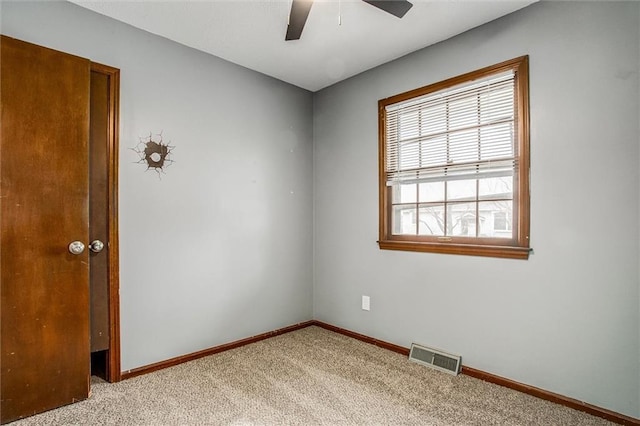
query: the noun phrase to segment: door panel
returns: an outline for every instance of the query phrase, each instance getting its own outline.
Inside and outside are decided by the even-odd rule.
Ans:
[[[0,419],[2,423],[87,398],[89,388],[89,254],[72,255],[66,247],[75,239],[88,245],[88,162],[90,61],[2,36],[0,44],[0,96],[1,100],[0,177],[1,308],[0,389]]]
[[[90,281],[91,307],[90,311],[91,323],[91,352],[108,350],[110,346],[109,319],[109,296],[108,203],[108,161],[109,99],[109,75],[91,70],[90,112],[90,146],[89,150],[90,172],[90,241],[98,240],[104,243],[104,249],[98,253],[90,252]]]

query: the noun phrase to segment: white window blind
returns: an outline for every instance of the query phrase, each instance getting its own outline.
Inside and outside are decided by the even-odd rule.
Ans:
[[[406,101],[385,106],[386,158],[385,169],[387,185],[495,177],[512,176],[518,166],[515,148],[517,137],[515,133],[517,119],[514,94],[515,72],[509,71],[461,86],[457,86]]]

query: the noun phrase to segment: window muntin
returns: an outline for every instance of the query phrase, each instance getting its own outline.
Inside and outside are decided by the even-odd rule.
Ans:
[[[528,142],[528,58],[523,57],[380,101],[380,248],[486,255],[492,256],[526,258],[529,250],[528,187],[529,148]]]

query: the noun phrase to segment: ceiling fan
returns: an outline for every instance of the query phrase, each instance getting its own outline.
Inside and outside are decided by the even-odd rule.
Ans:
[[[287,41],[300,39],[301,35],[313,2],[313,0],[292,0],[290,15],[285,40]],[[363,0],[363,1],[399,18],[403,17],[414,4],[406,0]]]

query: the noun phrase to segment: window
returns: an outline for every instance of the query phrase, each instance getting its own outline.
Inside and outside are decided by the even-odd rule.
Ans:
[[[498,211],[494,213],[494,224],[493,229],[497,231],[511,231],[511,223],[510,225],[511,214],[510,212]]]
[[[380,213],[380,232],[379,245],[381,249],[419,251],[527,259],[529,254],[529,158],[528,57],[524,56],[379,101]]]

